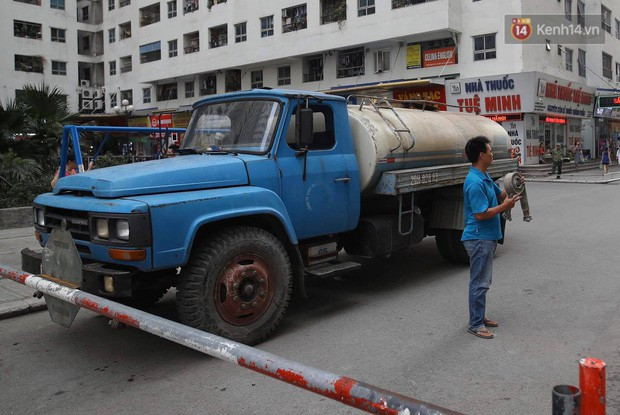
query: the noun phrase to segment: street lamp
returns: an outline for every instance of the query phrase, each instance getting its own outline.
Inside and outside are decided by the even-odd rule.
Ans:
[[[118,114],[124,114],[129,115],[133,112],[134,108],[132,104],[131,106],[129,102],[126,98],[121,101],[121,106],[116,105],[118,106],[113,107],[113,111],[117,113]]]

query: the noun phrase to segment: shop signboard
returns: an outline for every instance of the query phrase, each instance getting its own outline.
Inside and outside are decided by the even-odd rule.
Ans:
[[[152,128],[161,128],[163,133],[155,133],[151,134],[152,138],[157,139],[163,138],[165,134],[165,130],[168,128],[173,128],[173,114],[167,113],[163,113],[159,114],[155,114],[150,116],[150,122]],[[170,133],[167,145],[174,144],[180,145],[180,138],[178,133]]]
[[[445,87],[442,85],[428,85],[428,86],[394,89],[393,94],[394,99],[403,100],[422,100],[433,101],[444,104],[446,103]],[[437,105],[438,109],[445,111],[446,109],[445,105]]]
[[[606,96],[599,96],[598,98],[597,107],[599,108],[603,107],[604,108],[620,108],[620,95],[608,95]]]
[[[510,140],[511,147],[510,152],[511,158],[517,158],[520,165],[522,162],[522,156],[524,153],[524,143],[525,139],[524,134],[525,126],[524,121],[509,121],[507,122],[502,122],[501,125],[505,128],[508,133]]]
[[[448,65],[452,65],[456,63],[456,56],[455,47],[448,47],[444,48],[436,48],[438,49],[425,50],[423,54],[423,68],[432,67]]]
[[[145,116],[141,117],[136,117],[128,118],[127,121],[127,126],[132,127],[150,127],[150,123],[149,118],[148,116]]]
[[[413,44],[407,45],[407,64],[406,69],[417,69],[422,67],[421,52],[421,44]]]
[[[547,114],[575,118],[588,118],[592,117],[594,89],[550,76],[539,72],[525,72],[496,76],[453,80],[447,81],[447,103],[463,107],[449,110],[474,113],[473,107],[478,107],[482,115],[525,113]]]

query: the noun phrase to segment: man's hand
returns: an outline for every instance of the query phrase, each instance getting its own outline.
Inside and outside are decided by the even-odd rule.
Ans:
[[[506,198],[502,204],[505,208],[504,210],[508,210],[513,208],[518,201],[521,200],[522,196],[518,194],[511,197],[506,197]]]

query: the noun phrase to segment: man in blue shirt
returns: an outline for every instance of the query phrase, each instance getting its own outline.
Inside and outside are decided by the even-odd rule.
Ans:
[[[495,336],[486,327],[497,327],[498,323],[485,317],[486,301],[486,294],[492,280],[492,272],[493,256],[498,240],[502,239],[500,216],[501,213],[512,208],[522,196],[507,197],[506,192],[501,190],[486,172],[493,162],[493,155],[489,138],[478,136],[469,140],[465,147],[465,152],[472,165],[464,183],[464,204],[465,228],[461,239],[470,259],[469,310],[469,332],[481,338],[491,339]]]

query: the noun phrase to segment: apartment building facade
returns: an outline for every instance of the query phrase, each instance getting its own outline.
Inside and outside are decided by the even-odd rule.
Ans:
[[[357,93],[376,94],[397,98],[422,98],[449,104],[481,106],[483,115],[494,117],[512,133],[524,161],[536,163],[539,144],[572,146],[578,139],[596,156],[599,138],[613,136],[620,118],[616,111],[595,109],[596,95],[617,94],[620,78],[620,3],[609,0],[220,0],[5,0],[1,5],[5,41],[0,47],[5,57],[0,64],[3,77],[0,99],[14,98],[24,84],[44,81],[66,91],[71,109],[85,113],[111,113],[126,100],[139,112],[186,110],[201,96],[257,87],[277,87],[337,93],[344,96]],[[529,45],[506,42],[506,15],[531,15],[536,14],[564,15],[567,21],[578,22],[581,15],[599,15],[604,38],[601,44],[545,44]],[[570,100],[558,98],[558,91],[569,91]],[[510,89],[491,89],[505,80]]]

